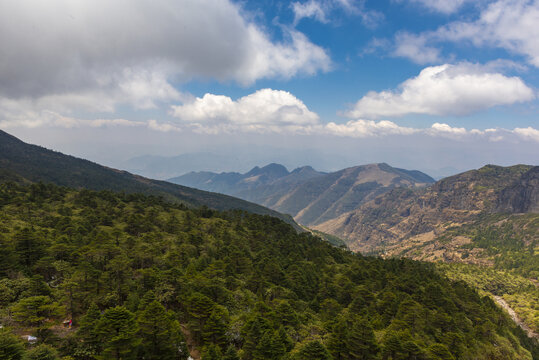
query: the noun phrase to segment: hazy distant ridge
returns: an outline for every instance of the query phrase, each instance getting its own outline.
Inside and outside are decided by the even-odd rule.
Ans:
[[[257,166],[245,174],[235,173],[192,172],[169,180],[174,183],[198,188],[204,190],[218,192],[234,196],[266,206],[283,213],[289,214],[302,224],[311,226],[337,217],[342,214],[356,208],[365,202],[395,187],[416,187],[423,186],[433,183],[434,179],[419,171],[394,168],[384,163],[359,166],[353,167],[330,173],[319,172],[308,166],[300,167],[290,172],[282,165],[273,163],[261,168]]]

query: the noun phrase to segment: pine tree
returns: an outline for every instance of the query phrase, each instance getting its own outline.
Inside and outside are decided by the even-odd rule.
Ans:
[[[97,331],[100,336],[104,349],[102,356],[103,359],[109,359],[113,358],[119,360],[124,360],[133,358],[136,354],[136,349],[140,342],[136,335],[138,330],[137,324],[135,320],[135,315],[122,306],[107,309],[100,319],[97,325]]]
[[[204,360],[222,360],[223,358],[221,350],[219,346],[214,344],[209,344],[211,345],[206,346],[202,354],[201,359]]]
[[[58,360],[60,359],[57,352],[54,348],[49,345],[41,344],[30,350],[26,352],[22,358],[22,360]]]
[[[44,325],[45,319],[58,316],[62,313],[62,309],[58,304],[53,302],[48,296],[31,296],[33,297],[28,297],[21,300],[13,307],[13,314],[16,320],[24,324],[41,327],[40,326]]]
[[[180,359],[180,354],[178,350],[184,342],[178,322],[173,320],[162,305],[158,301],[154,300],[141,310],[138,319],[139,329],[139,335],[142,341],[142,352],[145,359]]]
[[[305,344],[300,348],[298,352],[294,358],[296,360],[332,360],[332,357],[326,347],[318,340],[314,340]]]
[[[328,340],[327,347],[331,354],[335,360],[344,360],[348,358],[347,340],[349,335],[348,325],[345,320],[341,317],[333,327],[332,331]]]
[[[281,343],[284,344],[286,351],[287,352],[291,351],[294,346],[294,342],[293,341],[288,334],[283,326],[281,326],[278,331],[278,336]]]
[[[32,229],[26,228],[21,229],[14,235],[15,251],[18,256],[20,263],[28,269],[34,264],[43,256],[45,255],[44,246],[43,242],[38,239]]]
[[[24,351],[24,347],[22,343],[17,336],[15,336],[12,332],[5,328],[0,328],[0,359],[11,360],[20,360]]]
[[[379,349],[378,345],[377,345],[373,330],[367,320],[363,318],[358,318],[354,321],[347,340],[348,359],[356,359],[360,360],[372,359],[376,359]]]
[[[97,326],[101,317],[99,309],[95,303],[92,303],[88,309],[86,313],[79,321],[79,328],[77,332],[77,336],[83,340],[81,347],[88,353],[95,354],[99,352],[101,347],[101,341],[98,334],[97,330]]]
[[[190,316],[193,320],[190,325],[191,331],[196,334],[194,335],[200,338],[203,327],[206,320],[211,314],[214,304],[212,300],[206,296],[200,293],[193,293],[187,300],[187,305],[188,311]]]
[[[227,342],[226,334],[228,330],[229,326],[229,315],[227,310],[222,306],[216,305],[213,309],[210,316],[206,321],[203,328],[203,337],[205,342],[210,342],[219,345],[224,346]]]
[[[243,327],[242,332],[245,341],[243,345],[244,354],[246,359],[253,359],[253,354],[255,354],[258,346],[264,334],[271,329],[269,321],[261,316],[262,315],[257,314],[254,318],[247,322],[247,324]]]
[[[256,359],[269,359],[276,360],[281,359],[286,352],[285,344],[281,340],[278,331],[267,330],[263,335],[260,340],[256,348],[253,358]]]
[[[223,357],[223,360],[240,360],[239,356],[237,351],[233,345],[230,345],[225,353]]]
[[[455,359],[446,346],[442,344],[438,343],[431,345],[428,349],[429,354],[431,359],[436,360],[453,360]]]

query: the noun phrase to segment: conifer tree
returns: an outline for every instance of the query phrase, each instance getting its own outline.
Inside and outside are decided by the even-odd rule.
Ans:
[[[303,345],[299,350],[294,359],[297,360],[332,360],[332,357],[326,347],[318,340],[313,340]]]
[[[85,352],[94,354],[99,352],[101,346],[101,342],[97,328],[101,314],[96,304],[92,303],[88,309],[85,315],[80,319],[79,324],[79,328],[77,331],[77,336],[83,340],[82,346]]]
[[[60,359],[57,352],[54,348],[49,345],[41,344],[32,349],[27,351],[22,358],[22,360],[58,360]]]
[[[179,350],[184,343],[178,322],[172,319],[163,306],[158,301],[154,300],[145,307],[140,313],[138,319],[139,329],[139,335],[142,341],[141,346],[144,359],[173,359],[186,358],[186,351],[182,357]]]
[[[353,359],[363,360],[370,359],[376,359],[379,349],[372,328],[366,319],[360,317],[354,321],[347,340],[348,358]]]
[[[136,349],[140,342],[136,335],[138,330],[137,324],[135,320],[135,315],[122,306],[107,309],[101,317],[97,325],[97,331],[100,336],[104,348],[101,358],[106,359],[114,359],[121,360],[132,359],[136,354]]]
[[[20,360],[24,351],[24,347],[22,343],[17,336],[15,336],[12,332],[5,328],[0,328],[0,359],[11,360]]]
[[[218,306],[214,306],[210,316],[206,321],[203,328],[203,337],[205,342],[210,342],[221,346],[225,345],[227,341],[226,336],[229,326],[229,315],[227,310],[222,306],[216,305]]]
[[[442,344],[438,343],[432,345],[428,348],[428,352],[429,354],[431,359],[436,360],[453,360],[455,359],[446,346]]]
[[[233,345],[230,345],[227,350],[223,356],[223,360],[240,360],[239,356],[237,351]]]
[[[211,345],[206,346],[202,354],[201,359],[204,360],[223,360],[223,358],[221,350],[219,346],[214,344],[209,344]]]
[[[330,352],[335,360],[344,360],[348,359],[347,341],[349,334],[348,325],[344,319],[341,317],[333,327],[332,331],[328,340],[327,347]]]
[[[253,358],[256,359],[269,359],[276,360],[281,359],[286,352],[285,344],[281,340],[278,331],[269,330],[264,333],[259,342],[256,348]]]

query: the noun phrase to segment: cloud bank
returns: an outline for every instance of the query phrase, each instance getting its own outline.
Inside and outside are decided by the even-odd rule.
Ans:
[[[401,116],[409,114],[447,115],[468,115],[498,105],[507,105],[529,101],[535,98],[534,91],[530,88],[518,77],[508,77],[499,73],[491,72],[481,66],[465,63],[454,65],[447,64],[425,68],[415,77],[407,80],[399,85],[398,89],[390,91],[370,92],[360,99],[345,115],[352,118],[375,118]]]
[[[206,94],[202,97],[185,100],[184,104],[171,106],[170,114],[175,118],[174,122],[152,119],[145,121],[135,121],[124,119],[102,119],[88,120],[65,116],[52,112],[33,113],[28,116],[31,120],[0,121],[0,128],[20,127],[35,128],[44,126],[65,128],[96,127],[140,127],[159,132],[181,132],[213,135],[230,134],[250,134],[324,136],[345,137],[362,139],[395,136],[418,136],[437,137],[460,141],[473,141],[479,139],[495,142],[503,140],[516,142],[523,141],[539,142],[539,130],[531,127],[510,129],[496,128],[483,130],[454,127],[444,123],[435,123],[429,128],[415,128],[403,126],[388,120],[353,119],[343,123],[330,122],[326,124],[322,122],[317,114],[311,110],[299,99],[292,94],[283,90],[263,89],[235,100],[224,95]]]
[[[152,109],[163,103],[182,100],[182,94],[172,85],[198,78],[231,81],[247,85],[264,78],[290,78],[300,74],[312,74],[330,69],[331,61],[325,49],[314,44],[302,33],[293,29],[282,28],[282,39],[274,40],[257,24],[249,20],[237,3],[227,0],[164,0],[156,2],[145,0],[94,1],[76,0],[52,0],[45,2],[36,0],[0,1],[0,101],[4,103],[16,101],[5,113],[19,107],[23,112],[61,112],[80,111],[113,112],[118,105],[125,104],[137,109]]]

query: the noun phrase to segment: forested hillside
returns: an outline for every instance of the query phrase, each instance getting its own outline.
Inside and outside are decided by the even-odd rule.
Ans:
[[[352,250],[381,255],[385,257],[404,257],[425,261],[477,265],[469,268],[462,266],[442,267],[452,278],[465,280],[486,294],[502,297],[535,332],[539,333],[539,221],[539,167],[520,165],[505,167],[490,165],[467,172],[444,179],[425,189],[395,189],[349,213],[319,226],[320,230],[340,236]],[[515,283],[526,285],[514,287]]]
[[[109,190],[133,193],[142,193],[150,195],[162,196],[171,201],[197,207],[204,206],[219,210],[238,209],[244,210],[259,214],[278,217],[300,229],[290,216],[279,213],[263,206],[226,195],[212,193],[167,182],[149,179],[123,171],[106,167],[89,161],[46,149],[39,146],[28,144],[5,132],[0,129],[0,182],[9,181],[14,181],[22,183],[41,182],[76,188],[81,188],[97,190]]]
[[[538,352],[519,328],[487,297],[482,297],[464,282],[448,280],[437,271],[434,265],[405,259],[386,260],[358,255],[332,246],[307,233],[298,234],[287,224],[275,218],[237,211],[219,212],[203,208],[196,210],[144,195],[76,190],[41,184],[24,185],[0,184],[0,323],[0,359],[186,359],[189,353],[196,359],[494,359],[532,359],[531,352]],[[31,346],[21,343],[22,335],[36,335],[38,343]],[[74,322],[71,328],[62,326],[63,320]]]

